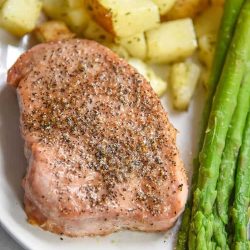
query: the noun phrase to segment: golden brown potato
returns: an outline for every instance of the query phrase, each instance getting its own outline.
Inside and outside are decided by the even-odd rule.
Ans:
[[[220,25],[220,21],[223,13],[223,9],[222,6],[212,6],[208,8],[196,18],[195,17],[194,23],[197,37],[198,41],[198,48],[199,46],[198,55],[200,60],[209,68],[211,67],[213,59],[213,56],[217,39],[217,34],[219,30]]]
[[[172,9],[163,17],[161,18],[164,20],[171,20],[189,17],[193,17],[195,16],[206,8],[209,4],[209,0],[177,0],[174,5]]]
[[[220,25],[220,21],[222,17],[223,12],[223,8],[220,6],[212,6],[208,8],[198,16],[194,19],[194,24],[196,32],[198,38],[202,37],[203,35],[210,34],[214,34],[216,35],[219,29]]]
[[[177,0],[152,0],[159,8],[160,15],[165,15],[174,5]]]
[[[160,20],[159,10],[157,5],[150,0],[121,0],[117,1],[111,0],[86,0],[86,5],[89,12],[97,23],[101,26],[107,31],[112,34],[119,37],[125,37],[132,36],[136,34],[144,32],[146,30],[153,28],[157,26]]]
[[[147,57],[150,62],[155,63],[167,63],[174,62],[192,55],[197,47],[197,43],[196,36],[192,20],[193,19],[187,18],[185,19],[175,20],[162,23],[159,27],[153,29],[146,32],[147,52]]]
[[[59,20],[65,22],[71,30],[79,35],[82,33],[87,26],[90,18],[88,12],[84,6],[84,4],[82,0],[43,0],[43,10],[44,12],[49,18]]]
[[[105,30],[98,24],[95,21],[91,20],[88,23],[87,27],[84,31],[83,33],[83,37],[92,40],[94,40],[103,44],[104,43],[112,43],[114,39],[112,35]]]
[[[174,64],[172,66],[170,74],[170,81],[173,98],[173,102],[174,108],[178,109],[179,110],[187,110],[199,80],[201,72],[201,67],[197,64],[191,61],[192,60],[188,60],[186,61]]]
[[[52,41],[69,39],[75,37],[75,34],[71,32],[65,24],[66,23],[64,23],[60,21],[47,21],[36,28],[34,32],[37,38],[40,42],[48,42]]]
[[[2,5],[0,11],[0,26],[2,27],[14,35],[18,36],[20,37],[33,30],[39,17],[42,5],[42,2],[39,0],[7,0],[2,3]]]
[[[120,45],[113,43],[104,43],[102,44],[110,49],[120,57],[125,59],[127,60],[129,59],[129,55],[126,49]]]
[[[116,39],[116,43],[117,43],[124,47],[129,53],[132,57],[138,58],[144,60],[146,57],[147,52],[147,48],[146,41],[144,33],[140,33],[133,36],[122,38],[118,38]]]
[[[68,9],[65,16],[64,17],[63,16],[61,20],[65,22],[72,31],[78,34],[81,34],[83,30],[85,30],[90,20],[90,17],[88,13],[85,8],[78,8],[74,9]]]
[[[150,66],[141,60],[139,59],[134,58],[130,58],[127,62],[131,65],[150,82],[150,84],[153,89],[159,97],[163,96],[167,90],[167,82],[157,75],[156,74]]]
[[[0,0],[0,8],[2,5],[5,1],[6,0]]]

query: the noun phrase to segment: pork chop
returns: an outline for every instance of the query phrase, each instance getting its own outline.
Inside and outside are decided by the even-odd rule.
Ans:
[[[70,40],[37,45],[22,55],[8,72],[8,83],[16,87],[21,113],[21,130],[25,143],[25,152],[28,162],[27,172],[23,181],[25,210],[30,222],[52,232],[70,236],[103,235],[123,229],[146,231],[150,232],[166,230],[172,226],[184,208],[188,192],[186,174],[176,146],[176,131],[169,122],[167,115],[150,85],[137,71],[123,60],[118,58],[112,51],[93,41],[74,39]]]

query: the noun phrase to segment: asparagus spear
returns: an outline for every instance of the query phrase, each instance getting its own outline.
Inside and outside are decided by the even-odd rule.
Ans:
[[[226,0],[225,3],[224,7],[224,11],[221,23],[220,32],[219,31],[216,47],[215,54],[212,66],[211,73],[209,81],[209,85],[208,87],[210,91],[214,94],[217,84],[220,78],[221,73],[226,56],[231,40],[237,20],[238,17],[242,6],[244,2],[244,0]],[[208,112],[208,116],[210,112],[211,107]]]
[[[216,207],[214,213],[215,217],[214,226],[214,237],[217,241],[217,245],[221,247],[222,249],[226,249],[227,245],[227,235],[226,231],[225,226],[228,222],[228,212],[229,200],[234,184],[234,180],[236,163],[240,147],[242,143],[243,132],[246,120],[250,105],[250,74],[248,73],[245,77],[242,84],[238,97],[237,106],[233,116],[229,130],[227,136],[226,145],[224,149],[222,160],[220,168],[220,175],[217,184],[217,192]]]
[[[248,112],[250,107],[250,73],[247,73],[242,83],[239,93],[238,97],[237,106],[234,113],[227,136],[226,144],[224,150],[220,167],[220,171],[219,178],[217,184],[217,193],[216,206],[214,210],[215,218],[214,224],[215,230],[214,236],[216,240],[218,245],[223,249],[225,249],[227,245],[227,235],[225,229],[225,224],[228,224],[228,212],[229,200],[234,184],[234,180],[236,164],[239,151],[242,141],[243,134]]]
[[[221,23],[220,31],[218,35],[218,40],[215,51],[214,60],[208,85],[209,89],[208,98],[204,109],[203,120],[203,125],[200,142],[200,148],[202,147],[205,131],[207,124],[209,114],[211,109],[212,99],[218,82],[220,77],[226,54],[233,34],[235,25],[242,5],[245,0],[227,0],[224,7],[224,11]],[[182,250],[187,248],[187,243],[189,227],[190,217],[190,212],[192,205],[192,196],[188,202],[184,212],[181,227],[178,235],[177,246],[177,250]],[[192,182],[192,187],[191,194],[195,187],[197,182],[198,174],[198,161],[194,162],[194,168]]]
[[[235,249],[244,249],[249,250],[249,242],[247,236],[247,227],[249,218],[248,217],[248,208],[250,201],[250,196],[249,192],[250,186],[250,112],[248,115],[247,122],[245,128],[243,141],[239,156],[237,167],[236,179],[235,184],[235,198],[233,208],[233,223],[234,233],[233,240]]]
[[[200,142],[200,149],[202,148],[205,135],[205,130],[206,130],[213,99],[216,89],[218,83],[221,75],[226,56],[235,28],[240,11],[245,0],[226,0],[225,2],[223,15],[222,18],[220,28],[217,39],[216,47],[210,76],[208,84],[208,96],[204,110],[203,114],[202,131]],[[197,178],[198,178],[198,171],[196,171]]]
[[[235,169],[237,164],[237,159],[239,151],[242,141],[243,134],[248,112],[250,109],[250,73],[247,73],[243,81],[238,97],[238,101],[237,106],[232,119],[230,127],[228,132],[226,145],[223,154],[222,161],[220,169],[220,176],[218,180],[217,187],[217,194],[216,205],[214,213],[215,217],[214,226],[214,238],[216,239],[217,245],[224,249],[228,249],[227,242],[227,234],[225,224],[228,224],[229,202],[230,197],[234,184]],[[236,248],[242,249],[242,244],[241,244]]]
[[[216,208],[214,208],[214,213],[213,211],[214,216],[213,229],[213,235],[216,242],[217,247],[224,250],[229,250],[227,235],[226,229],[224,224],[218,215]]]
[[[225,141],[227,133],[237,101],[237,97],[244,73],[246,68],[246,64],[250,51],[250,44],[248,40],[250,37],[250,0],[246,0],[241,11],[234,36],[227,57],[225,64],[215,95],[209,119],[208,129],[207,129],[202,150],[200,154],[200,166],[197,187],[194,193],[192,215],[192,219],[189,237],[190,240],[189,249],[196,249],[197,241],[196,239],[201,231],[195,221],[197,214],[201,212],[205,216],[203,224],[207,225],[212,222],[209,217],[212,213],[213,205],[217,194],[216,189],[217,178],[218,179],[222,153],[225,145]],[[210,241],[210,235],[207,235],[205,244],[209,247]]]

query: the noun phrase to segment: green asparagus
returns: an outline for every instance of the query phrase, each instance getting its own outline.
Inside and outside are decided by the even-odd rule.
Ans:
[[[215,219],[214,224],[214,238],[216,239],[217,243],[222,249],[226,249],[227,245],[227,235],[225,225],[228,224],[228,212],[229,200],[234,184],[234,180],[236,164],[239,151],[242,141],[243,133],[247,117],[248,112],[250,107],[250,74],[248,73],[245,77],[243,81],[239,92],[237,104],[228,132],[227,137],[226,143],[222,157],[222,162],[221,162],[219,178],[217,184],[217,193],[216,206],[214,210]]]
[[[244,0],[227,0],[225,2],[224,11],[221,23],[220,31],[218,35],[214,58],[213,62],[210,76],[208,84],[208,91],[209,91],[207,100],[206,104],[204,108],[203,119],[203,128],[200,145],[202,147],[203,142],[205,134],[205,129],[206,129],[209,116],[211,110],[213,97],[215,93],[218,82],[220,78],[223,66],[226,56],[234,31],[237,20],[241,9],[244,2]]]
[[[208,130],[207,128],[202,150],[200,154],[200,166],[197,187],[194,193],[192,215],[192,219],[190,227],[189,242],[189,249],[196,249],[199,236],[203,228],[209,227],[208,225],[213,222],[213,218],[210,217],[215,199],[217,194],[216,189],[217,179],[218,179],[222,153],[224,148],[227,133],[237,102],[237,97],[246,67],[247,60],[250,53],[250,45],[249,41],[250,35],[250,0],[246,0],[242,8],[233,39],[226,60],[220,80],[215,95],[209,119]],[[196,220],[196,216],[201,212],[204,216],[203,224],[201,229],[199,229]],[[203,242],[204,247],[208,247],[211,243],[211,234],[207,232],[205,242]]]
[[[218,35],[218,41],[216,47],[213,64],[209,81],[209,89],[208,98],[204,109],[203,122],[203,127],[201,135],[200,144],[200,148],[202,147],[205,131],[207,124],[208,118],[211,108],[212,99],[218,82],[221,74],[222,69],[226,55],[234,30],[235,25],[242,5],[245,0],[227,0],[224,7],[224,11],[221,24],[220,31]],[[178,235],[177,246],[177,250],[182,250],[187,248],[187,243],[189,227],[190,217],[190,212],[192,205],[192,196],[187,204],[185,211],[184,211],[182,224]],[[194,163],[194,168],[192,180],[192,189],[191,194],[195,189],[197,181],[198,175],[198,160],[196,160],[197,163]]]
[[[243,249],[249,250],[249,243],[247,235],[247,227],[249,218],[248,215],[248,208],[250,201],[250,195],[249,191],[250,187],[250,112],[248,115],[247,122],[245,128],[243,141],[239,156],[237,167],[236,179],[235,184],[235,196],[233,208],[233,230],[234,228],[233,244],[236,250],[245,250]]]

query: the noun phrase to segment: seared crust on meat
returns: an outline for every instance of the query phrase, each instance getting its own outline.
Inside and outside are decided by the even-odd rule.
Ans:
[[[176,145],[176,131],[169,122],[167,116],[158,98],[147,81],[135,69],[119,58],[110,50],[95,42],[86,40],[73,39],[69,40],[37,45],[22,55],[8,72],[8,83],[16,87],[21,111],[21,132],[25,140],[26,154],[29,164],[23,184],[25,192],[25,209],[30,222],[39,224],[43,228],[52,232],[65,234],[70,236],[101,235],[124,229],[147,231],[163,231],[171,227],[183,210],[187,197],[187,179]]]

